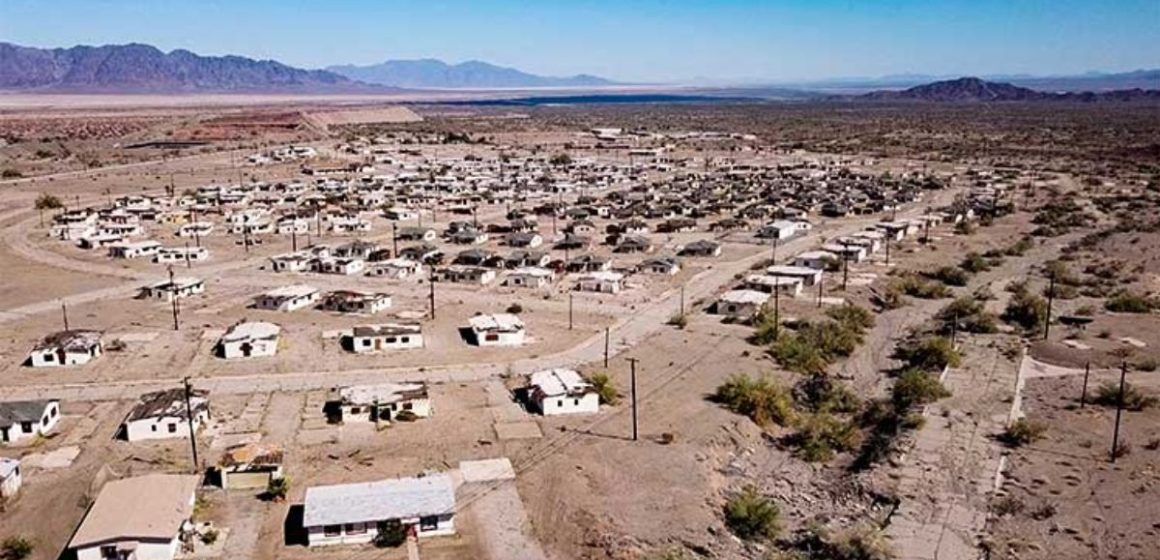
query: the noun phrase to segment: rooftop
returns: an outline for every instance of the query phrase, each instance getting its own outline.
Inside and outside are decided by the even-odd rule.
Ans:
[[[383,480],[371,482],[312,487],[306,490],[303,526],[310,527],[409,518],[420,516],[453,513],[455,508],[455,496],[453,483],[449,474],[442,473],[421,477]]]
[[[77,548],[120,540],[167,540],[175,538],[183,522],[192,516],[194,492],[198,484],[198,477],[191,475],[152,474],[109,482],[103,488],[69,544],[70,548]]]

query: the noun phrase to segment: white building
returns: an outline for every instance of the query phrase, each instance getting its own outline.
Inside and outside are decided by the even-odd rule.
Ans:
[[[180,225],[177,231],[177,236],[185,238],[196,238],[205,237],[211,234],[214,228],[214,224],[210,222],[199,221]]]
[[[135,242],[120,242],[114,243],[108,246],[108,255],[113,258],[132,259],[144,257],[151,257],[157,254],[161,250],[161,245],[158,241],[146,240]]]
[[[15,443],[23,440],[45,435],[53,430],[60,418],[59,401],[55,399],[45,400],[0,402],[0,444]]]
[[[0,457],[0,500],[8,500],[14,498],[22,485],[21,463],[19,459]]]
[[[799,278],[776,276],[765,274],[755,274],[746,277],[743,284],[746,289],[760,291],[771,294],[777,291],[782,295],[794,297],[800,294],[802,287],[802,280]]]
[[[620,273],[608,271],[599,271],[579,276],[577,279],[577,290],[600,293],[617,294],[624,288],[624,275]]]
[[[219,355],[225,359],[231,359],[274,356],[277,352],[281,328],[276,324],[265,322],[248,322],[244,321],[231,326],[221,338],[218,343]]]
[[[400,350],[420,348],[424,345],[421,324],[382,324],[380,325],[361,325],[353,328],[350,335],[351,351],[357,353],[370,353],[391,350]]]
[[[524,267],[512,271],[507,274],[504,280],[503,285],[507,286],[539,288],[551,285],[555,279],[555,274],[551,269],[536,267]]]
[[[82,330],[68,330],[54,333],[48,336],[30,352],[26,363],[32,367],[68,366],[85,364],[102,354],[103,349],[100,331]]]
[[[349,275],[361,274],[366,269],[366,262],[358,258],[341,258],[327,257],[314,259],[311,264],[314,271],[326,274]]]
[[[583,379],[577,371],[566,369],[551,369],[536,372],[531,375],[529,387],[529,399],[545,415],[551,415],[577,413],[594,413],[599,411],[599,396],[592,385]]]
[[[327,294],[320,305],[322,310],[342,313],[375,314],[392,307],[392,296],[385,293],[348,290],[337,290]]]
[[[308,307],[319,301],[321,292],[316,288],[306,285],[292,285],[274,289],[258,296],[254,302],[254,308],[265,310],[289,312]]]
[[[197,431],[209,417],[208,392],[192,389],[187,410],[184,388],[175,388],[167,390],[143,394],[138,402],[121,423],[121,436],[128,441],[135,441],[190,437],[190,418],[192,413],[193,432]]]
[[[305,253],[292,253],[288,254],[278,255],[270,258],[271,267],[274,272],[304,272],[309,270],[314,259],[312,255]]]
[[[766,274],[773,276],[788,278],[796,278],[800,280],[804,286],[815,286],[821,279],[823,274],[823,270],[804,266],[778,265],[774,265],[766,268]]]
[[[799,254],[793,258],[793,266],[805,267],[820,270],[825,270],[828,264],[832,262],[840,262],[841,258],[838,255],[828,251],[810,251]]]
[[[735,319],[751,319],[769,299],[769,293],[753,290],[731,290],[721,295],[714,307],[714,313]]]
[[[205,289],[204,281],[196,278],[187,278],[177,277],[171,283],[168,279],[142,288],[142,296],[149,299],[155,299],[167,302],[171,302],[175,299],[181,299],[204,293]]]
[[[525,343],[525,330],[524,325],[517,315],[507,313],[488,315],[477,315],[469,319],[469,323],[473,336],[474,343],[478,346],[517,346]]]
[[[433,410],[426,383],[405,382],[341,387],[333,391],[325,406],[329,421],[336,423],[361,420],[375,422],[389,423],[404,411],[413,418],[426,418],[431,416]]]
[[[204,247],[173,247],[169,248],[161,248],[154,257],[154,262],[161,264],[179,264],[208,261],[210,255],[209,250]]]
[[[400,523],[405,530],[413,529],[420,538],[454,534],[455,497],[454,484],[449,474],[442,473],[413,478],[392,479],[370,482],[311,487],[306,490],[303,525],[307,533],[309,546],[344,544],[364,544],[373,541],[380,523]]]
[[[423,269],[422,264],[416,261],[404,258],[394,258],[389,260],[372,263],[370,265],[367,274],[373,276],[384,276],[389,278],[400,279],[412,278],[421,275]]]
[[[193,513],[199,477],[192,475],[151,474],[108,482],[102,489],[69,543],[69,549],[73,551],[77,560],[172,560],[181,549],[181,537],[188,528]]]

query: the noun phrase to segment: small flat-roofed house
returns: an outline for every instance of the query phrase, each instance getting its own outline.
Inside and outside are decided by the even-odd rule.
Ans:
[[[340,245],[334,248],[332,255],[337,258],[348,259],[356,259],[367,260],[372,253],[379,249],[378,245],[374,243],[361,240],[356,240]]]
[[[805,267],[824,271],[830,263],[838,263],[842,259],[838,255],[828,251],[809,251],[796,255],[793,259],[793,266]]]
[[[487,243],[489,237],[488,233],[471,228],[467,228],[455,232],[448,235],[448,241],[455,244],[466,245]]]
[[[773,276],[792,278],[797,278],[801,280],[804,286],[813,286],[822,279],[823,270],[802,266],[780,265],[774,265],[766,268],[766,274]]]
[[[366,267],[366,262],[358,258],[346,258],[328,257],[314,259],[311,264],[314,271],[319,273],[341,275],[353,275],[362,273]]]
[[[576,289],[580,291],[614,294],[619,293],[624,287],[624,275],[618,272],[606,271],[598,271],[581,275],[577,279]]]
[[[230,327],[218,341],[218,354],[225,359],[231,359],[274,356],[277,352],[281,328],[276,324],[265,322],[252,322],[242,321]]]
[[[401,413],[405,411],[414,418],[429,418],[433,411],[427,385],[420,382],[403,382],[350,386],[340,387],[332,390],[324,407],[329,423],[339,423],[350,421],[391,422]]]
[[[74,329],[54,333],[44,338],[29,354],[26,363],[32,367],[44,367],[82,365],[101,355],[103,350],[100,331]]]
[[[371,482],[309,487],[306,491],[304,507],[303,525],[307,533],[309,546],[345,544],[363,544],[372,542],[381,524],[398,523],[407,531],[414,531],[419,538],[454,534],[455,496],[454,485],[449,474],[440,473],[414,478],[390,479]]]
[[[281,445],[268,443],[248,443],[228,447],[218,464],[221,487],[227,490],[256,489],[266,489],[271,480],[283,478],[284,449]]]
[[[558,368],[534,372],[530,377],[529,390],[529,399],[543,415],[550,415],[580,413],[599,413],[599,396],[592,384],[586,381],[574,370]]]
[[[181,299],[204,293],[205,289],[205,284],[203,280],[195,278],[188,278],[178,277],[171,281],[165,280],[142,288],[142,296],[148,299],[155,299],[166,302],[171,302],[175,299]]]
[[[835,254],[840,262],[844,258],[856,263],[861,262],[867,258],[869,254],[868,248],[863,244],[857,243],[851,238],[842,238],[850,240],[850,243],[829,243],[822,246],[822,250]]]
[[[442,253],[437,246],[427,243],[423,243],[418,245],[407,247],[399,251],[399,257],[405,258],[413,261],[425,263],[439,258]]]
[[[508,313],[484,314],[474,316],[469,319],[469,324],[475,345],[480,346],[516,346],[524,344],[526,335],[524,325],[518,316]]]
[[[908,221],[900,221],[896,222],[880,222],[874,225],[876,230],[881,232],[894,241],[902,241],[908,235],[915,233],[918,228],[912,223]]]
[[[555,274],[551,269],[536,267],[523,267],[511,271],[506,276],[503,283],[506,286],[539,288],[551,285],[555,278]]]
[[[418,217],[417,211],[407,208],[398,206],[389,208],[384,211],[384,217],[389,220],[396,221],[404,221],[413,220]]]
[[[368,269],[367,274],[371,276],[383,276],[388,278],[403,279],[419,276],[422,272],[423,265],[419,262],[405,258],[395,258],[382,261],[371,263]]]
[[[314,259],[312,255],[300,252],[278,255],[274,256],[270,258],[271,267],[274,272],[304,272],[309,270]]]
[[[0,443],[15,443],[47,434],[52,431],[59,421],[60,417],[59,401],[55,399],[44,400],[0,402]]]
[[[638,269],[649,273],[665,275],[675,275],[680,272],[681,268],[679,261],[675,258],[670,256],[663,256],[654,258],[646,259],[640,263]]]
[[[496,271],[488,268],[473,266],[452,265],[447,267],[437,268],[434,273],[435,278],[439,281],[482,285],[488,284],[496,278]]]
[[[741,289],[728,291],[722,294],[714,306],[714,313],[735,319],[748,320],[755,316],[760,309],[769,300],[769,294],[761,291]]]
[[[154,262],[161,264],[180,264],[198,262],[203,262],[209,259],[210,254],[208,249],[204,247],[162,247],[154,257]]]
[[[139,441],[157,439],[186,438],[190,437],[190,414],[192,414],[192,422],[195,433],[208,420],[210,413],[209,408],[208,393],[203,390],[191,390],[188,406],[186,402],[184,388],[174,388],[141,395],[140,400],[127,415],[121,425],[120,434],[126,441]]]
[[[205,237],[211,234],[214,228],[213,222],[193,222],[181,225],[176,232],[179,237],[188,238]]]
[[[886,235],[883,231],[865,230],[854,233],[847,237],[839,238],[839,242],[846,242],[859,245],[867,248],[867,253],[872,254],[881,249],[886,239]]]
[[[349,290],[336,290],[327,294],[321,303],[320,308],[327,311],[342,313],[376,314],[391,307],[392,299],[389,294]]]
[[[172,560],[180,550],[182,534],[186,529],[193,514],[198,477],[192,475],[150,474],[109,482],[103,487],[69,544],[77,560]]]
[[[763,239],[770,239],[785,240],[797,235],[799,231],[799,227],[796,222],[785,220],[777,220],[761,227],[757,232],[756,236]]]
[[[294,285],[280,287],[260,295],[254,301],[254,308],[265,310],[289,312],[308,307],[318,301],[320,297],[320,291],[316,288],[306,285]]]
[[[125,241],[114,243],[108,246],[108,254],[111,258],[130,259],[145,257],[151,257],[157,255],[162,246],[159,242],[151,240],[145,240],[134,242],[127,242]]]
[[[648,238],[641,236],[630,235],[620,238],[615,247],[613,252],[622,253],[637,253],[648,252],[653,249],[653,244]]]
[[[612,267],[612,260],[610,259],[590,254],[585,254],[573,258],[566,263],[566,270],[569,272],[588,272],[609,271]]]
[[[551,257],[549,253],[538,251],[530,251],[516,250],[504,258],[503,264],[505,268],[514,269],[528,267],[546,267],[551,261]]]
[[[529,232],[518,232],[508,235],[506,240],[507,244],[512,247],[527,248],[535,248],[543,245],[543,237],[537,233]]]
[[[787,295],[793,297],[799,295],[802,289],[802,280],[799,278],[795,278],[776,276],[765,274],[754,274],[746,277],[743,283],[745,289],[760,291],[771,294],[776,290],[782,295]]]
[[[682,256],[699,257],[713,257],[720,256],[722,250],[720,243],[709,240],[698,240],[690,243],[681,248],[678,254]]]
[[[437,239],[438,234],[435,229],[427,227],[406,227],[398,229],[397,236],[400,241],[416,241],[431,242]]]
[[[0,500],[5,500],[12,499],[17,493],[22,485],[21,460],[13,458],[0,457]]]
[[[388,350],[399,350],[421,348],[424,343],[421,324],[392,324],[368,325],[360,325],[353,328],[350,335],[351,351],[355,353],[370,353]]]

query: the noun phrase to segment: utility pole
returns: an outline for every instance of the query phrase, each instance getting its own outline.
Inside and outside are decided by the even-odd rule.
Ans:
[[[606,327],[605,331],[604,348],[604,354],[603,367],[608,369],[609,362],[610,340],[610,327]]]
[[[184,398],[186,407],[187,421],[192,452],[193,464],[193,470],[196,474],[200,469],[200,464],[198,456],[196,433],[194,426],[194,417],[191,404],[192,389],[188,375],[183,379],[184,389]]]
[[[891,236],[888,234],[885,238],[885,266],[889,267],[890,263],[890,254]]]
[[[848,283],[848,273],[849,253],[848,249],[850,245],[846,242],[842,242],[843,252],[843,282],[842,287],[843,291],[846,291]]]
[[[191,214],[193,231],[195,239],[195,243],[197,247],[200,247],[200,228],[198,227],[197,214],[196,209],[191,210]]]
[[[1126,361],[1122,361],[1121,366],[1121,373],[1118,396],[1112,447],[1111,452],[1111,462],[1115,463],[1117,456],[1121,418],[1124,403],[1125,381],[1127,369]]]
[[[632,408],[632,437],[633,441],[638,441],[638,423],[637,400],[636,366],[639,359],[635,358],[628,358],[631,368],[631,386]]]
[[[817,307],[822,307],[823,292],[824,276],[819,276],[818,282],[817,301]]]
[[[175,282],[172,265],[168,265],[168,270],[171,293],[172,310],[174,329],[175,331],[179,330],[179,305],[178,288]]]
[[[397,228],[397,224],[392,223],[392,257],[398,257],[398,243]]]
[[[959,314],[957,309],[954,314],[953,321],[951,327],[951,339],[952,347],[956,346],[957,336],[957,330],[959,322]]]
[[[184,244],[185,248],[185,252],[184,255],[187,268],[191,268],[192,264],[191,263],[190,253],[190,249],[188,240],[186,240]]]
[[[249,228],[243,223],[243,242],[245,253],[249,255],[250,249]]]
[[[569,325],[569,330],[573,330],[573,295],[570,291],[568,301],[569,305],[568,309]]]
[[[66,331],[70,330],[69,327],[69,323],[66,304],[62,298],[61,303],[61,307],[64,329]]]
[[[429,298],[430,316],[433,321],[435,318],[435,304],[434,271],[432,267],[429,273]]]
[[[777,257],[777,251],[779,238],[775,235],[772,240],[771,259],[770,265],[775,265]]]
[[[779,305],[780,283],[780,278],[778,278],[778,282],[774,286],[774,341],[778,340],[780,327]]]
[[[1091,364],[1089,360],[1085,366],[1085,371],[1082,391],[1081,393],[1080,408],[1083,409],[1086,403],[1086,397]]]
[[[1050,332],[1051,316],[1052,309],[1055,292],[1056,275],[1054,269],[1051,273],[1048,294],[1048,302],[1044,327],[1044,340],[1047,340]]]
[[[680,290],[680,316],[683,317],[685,316],[685,286],[683,283]]]

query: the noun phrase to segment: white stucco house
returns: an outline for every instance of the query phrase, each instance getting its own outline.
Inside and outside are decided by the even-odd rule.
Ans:
[[[259,295],[254,301],[254,308],[264,310],[290,312],[311,306],[320,300],[320,291],[316,288],[306,285],[293,285],[278,288]]]
[[[126,441],[138,441],[158,439],[185,438],[190,437],[190,417],[194,433],[210,418],[208,392],[200,390],[192,390],[189,401],[188,411],[183,387],[143,394],[138,402],[122,422],[120,434]]]
[[[340,387],[332,391],[325,406],[325,411],[330,422],[342,422],[362,420],[389,423],[404,411],[416,418],[426,418],[431,416],[433,409],[427,385],[423,383],[404,382]]]
[[[46,337],[35,347],[29,353],[26,362],[30,367],[53,367],[83,365],[100,356],[103,351],[100,331],[74,329],[54,333]]]
[[[55,399],[44,400],[0,402],[0,443],[16,443],[50,433],[60,420],[60,415],[59,401]]]
[[[151,474],[142,476],[112,481],[105,484],[72,538],[68,546],[78,560],[172,560],[180,551],[182,535],[190,529],[199,478],[192,475]]]
[[[449,474],[439,473],[419,477],[381,480],[369,482],[310,487],[306,490],[303,521],[310,547],[343,544],[364,544],[372,542],[381,525],[393,523],[401,525],[405,530],[413,530],[419,538],[454,534],[455,498],[454,484]]]
[[[469,324],[473,337],[473,342],[478,346],[517,346],[525,343],[525,330],[523,322],[518,316],[508,313],[477,315],[469,319]]]
[[[582,378],[578,372],[568,369],[551,369],[534,372],[530,377],[528,396],[530,400],[543,415],[582,413],[594,413],[599,411],[599,396],[592,385]]]
[[[225,359],[232,359],[273,356],[277,353],[281,329],[278,325],[267,322],[254,322],[242,321],[230,327],[218,341],[218,354]]]

